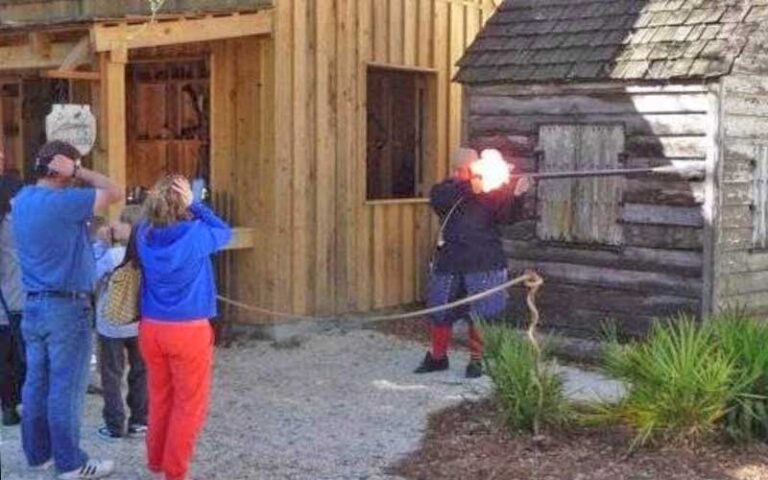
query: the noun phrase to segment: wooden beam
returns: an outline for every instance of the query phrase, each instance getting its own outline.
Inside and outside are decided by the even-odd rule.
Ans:
[[[104,131],[100,132],[106,139],[107,175],[120,185],[126,186],[127,174],[127,143],[126,108],[126,63],[121,61],[121,55],[102,54],[100,58],[101,76],[104,81],[101,82],[101,94],[103,122],[102,123]],[[110,218],[118,219],[122,204],[110,208]]]
[[[89,62],[90,50],[90,38],[86,35],[75,45],[59,67],[60,70],[74,70],[81,65]]]
[[[0,47],[0,69],[4,71],[13,70],[49,69],[58,68],[75,45],[74,43],[68,42],[51,43],[48,49],[41,49],[39,45],[36,47],[29,43],[18,45],[13,45]]]
[[[41,76],[47,78],[51,78],[71,80],[98,81],[101,79],[101,74],[98,72],[55,69],[57,70],[48,70],[41,73]]]
[[[113,26],[102,24],[95,24],[91,30],[91,39],[95,52],[103,52],[112,50],[119,45],[124,45],[129,49],[152,47],[176,44],[218,40],[250,36],[271,34],[273,19],[270,10],[251,14],[239,14],[223,17],[208,17],[201,19],[197,19],[135,24],[130,25],[124,24]]]
[[[29,34],[29,41],[33,52],[37,55],[44,58],[49,58],[52,52],[50,35],[44,32],[34,32]]]
[[[238,250],[254,248],[256,246],[255,237],[255,229],[246,227],[234,227],[231,241],[224,247],[224,250]]]

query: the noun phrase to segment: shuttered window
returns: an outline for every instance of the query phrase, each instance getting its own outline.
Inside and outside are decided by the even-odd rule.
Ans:
[[[604,177],[600,178],[550,180],[541,181],[538,190],[538,215],[537,234],[541,240],[599,244],[617,246],[623,244],[623,234],[621,226],[618,222],[624,181],[622,177]],[[540,171],[547,172],[620,168],[620,157],[624,151],[625,135],[623,125],[568,125],[542,125],[539,131],[539,149],[542,154],[539,165]]]
[[[753,248],[764,249],[768,248],[768,236],[767,232],[768,226],[768,145],[760,145],[755,147],[755,158],[753,178],[752,206],[753,220]]]

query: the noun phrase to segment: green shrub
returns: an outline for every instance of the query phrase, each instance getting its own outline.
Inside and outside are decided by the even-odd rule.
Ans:
[[[515,430],[537,433],[541,425],[561,425],[569,419],[569,406],[564,392],[562,376],[556,371],[552,363],[542,359],[543,354],[525,337],[510,327],[493,325],[481,325],[485,346],[484,366],[495,387],[502,411],[510,427]]]
[[[664,324],[658,323],[653,326],[646,341],[623,346],[611,345],[606,352],[606,368],[609,373],[626,383],[628,387],[627,397],[617,405],[605,406],[606,414],[622,421],[636,429],[638,433],[632,447],[656,439],[661,439],[678,443],[692,444],[716,430],[720,421],[725,417],[729,405],[735,397],[732,381],[736,373],[736,368],[732,360],[719,349],[712,329],[699,327],[695,318],[680,315]]]
[[[725,430],[733,439],[741,441],[768,440],[768,325],[757,321],[741,310],[736,309],[727,311],[713,318],[708,326],[714,330],[718,344],[725,355],[733,364],[736,370],[732,383],[736,394],[731,401],[725,421]]]

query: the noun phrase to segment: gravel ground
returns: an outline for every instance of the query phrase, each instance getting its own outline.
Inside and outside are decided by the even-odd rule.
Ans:
[[[486,396],[490,391],[489,379],[465,380],[462,373],[468,356],[463,352],[454,353],[451,371],[419,377],[410,373],[423,355],[423,346],[370,331],[356,331],[348,333],[336,332],[313,336],[298,345],[288,345],[278,348],[267,342],[250,342],[217,351],[215,382],[211,412],[194,461],[192,478],[210,480],[393,479],[382,472],[397,459],[418,448],[429,413],[465,400]],[[94,434],[100,423],[101,397],[89,395],[83,431],[84,447],[93,457],[112,457],[119,463],[115,479],[136,480],[145,478],[143,442],[139,439],[106,444]],[[5,428],[0,441],[2,480],[40,480],[53,478],[52,472],[38,474],[27,471],[19,445],[19,428]],[[592,373],[566,367],[569,393],[578,398],[611,398],[620,392],[619,387]]]

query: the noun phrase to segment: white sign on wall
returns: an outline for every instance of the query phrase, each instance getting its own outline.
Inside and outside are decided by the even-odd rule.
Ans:
[[[96,138],[96,120],[89,105],[65,104],[54,104],[51,112],[46,118],[46,136],[48,141],[58,140],[67,142],[76,147],[83,156],[87,155],[93,148]]]

